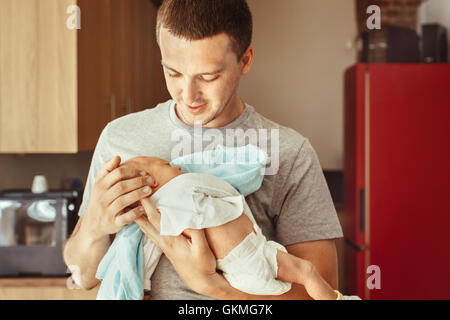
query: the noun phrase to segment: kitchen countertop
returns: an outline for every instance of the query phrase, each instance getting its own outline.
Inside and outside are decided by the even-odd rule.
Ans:
[[[0,287],[66,287],[67,278],[0,278]]]
[[[34,278],[0,278],[0,300],[95,300],[99,286],[88,291],[86,290],[69,289],[67,286],[67,277],[46,277],[38,278]]]

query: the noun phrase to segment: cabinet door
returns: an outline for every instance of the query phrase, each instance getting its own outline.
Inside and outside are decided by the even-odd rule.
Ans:
[[[116,118],[130,113],[154,107],[158,103],[169,97],[165,84],[160,59],[160,55],[155,35],[156,17],[156,7],[149,0],[111,0],[111,14],[112,18],[111,33],[112,58],[111,73],[111,86],[112,94],[116,103],[115,112],[112,118]]]
[[[119,0],[111,0],[111,57],[112,61],[111,66],[111,93],[114,104],[113,113],[110,118],[114,119],[120,117],[126,114],[129,109],[129,101],[131,94],[131,81],[132,71],[130,67],[131,44],[131,40],[133,36],[130,31],[131,17],[130,9],[135,1]]]
[[[133,82],[134,111],[138,111],[153,107],[162,102],[170,98],[166,85],[161,64],[161,54],[156,39],[156,22],[157,8],[151,1],[145,0],[136,0],[135,12],[134,17],[135,27],[134,32],[137,36],[135,39],[135,60],[133,69],[135,76]]]
[[[133,112],[142,110],[153,107],[167,98],[169,95],[162,95],[167,92],[160,61],[161,60],[160,51],[156,41],[155,31],[156,23],[156,7],[151,1],[145,0],[136,0],[131,8],[132,20],[132,33],[134,36],[132,42],[131,68],[132,72],[131,83],[132,83],[131,94],[132,98]]]
[[[48,0],[44,1],[34,0],[21,1],[13,0],[1,0],[0,6],[0,153],[32,153],[77,152],[77,99],[76,56],[77,32],[66,28],[67,15],[66,10],[69,5],[74,4],[76,0]]]
[[[90,150],[94,149],[102,130],[109,121],[114,117],[116,105],[111,92],[111,83],[112,79],[111,70],[111,37],[113,18],[111,15],[111,0],[77,0],[81,11],[81,28],[78,32],[78,124],[79,150]]]

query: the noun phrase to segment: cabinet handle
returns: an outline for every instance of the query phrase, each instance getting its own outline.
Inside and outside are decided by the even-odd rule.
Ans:
[[[127,100],[126,109],[126,113],[129,114],[133,112],[134,111],[133,108],[133,98],[128,98]]]
[[[110,116],[111,120],[114,120],[116,115],[116,99],[115,94],[111,94],[110,101]]]

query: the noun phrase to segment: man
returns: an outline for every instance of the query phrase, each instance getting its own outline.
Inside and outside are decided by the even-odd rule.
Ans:
[[[266,132],[267,141],[259,140],[257,144],[270,145],[269,158],[277,167],[276,172],[264,176],[263,184],[258,191],[245,198],[266,238],[284,244],[290,253],[312,262],[323,277],[333,288],[337,289],[337,257],[334,239],[343,235],[316,153],[307,139],[291,129],[279,125],[258,114],[253,107],[242,102],[237,94],[240,78],[251,70],[255,50],[251,47],[252,18],[245,0],[165,0],[157,14],[157,35],[167,87],[173,99],[154,108],[128,115],[110,122],[103,130],[94,153],[80,212],[81,217],[64,250],[65,262],[73,269],[79,270],[79,282],[84,289],[94,288],[99,282],[95,277],[97,266],[110,246],[112,235],[134,220],[146,235],[161,247],[164,253],[151,279],[151,296],[155,299],[309,299],[302,285],[293,285],[292,290],[280,296],[253,296],[233,289],[217,271],[215,261],[202,230],[193,231],[189,239],[182,235],[178,237],[163,237],[158,234],[159,214],[147,199],[142,201],[143,206],[128,210],[130,205],[148,197],[152,180],[126,167],[117,168],[121,160],[125,161],[136,156],[153,156],[172,161],[173,150],[180,146],[173,132],[185,131],[193,141],[197,137],[194,125],[199,124],[205,135],[209,132],[226,138],[232,132]],[[210,143],[208,139],[200,139],[203,149]],[[149,217],[142,216],[144,209]]]

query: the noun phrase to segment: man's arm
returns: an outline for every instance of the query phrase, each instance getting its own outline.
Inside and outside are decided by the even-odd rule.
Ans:
[[[119,167],[121,158],[117,156],[112,160],[104,163],[94,182],[88,206],[76,226],[73,233],[65,245],[63,254],[65,263],[67,264],[73,275],[72,277],[76,284],[85,289],[89,290],[96,286],[100,281],[95,277],[98,265],[110,246],[110,236],[118,232],[126,225],[143,215],[144,210],[141,206],[127,210],[131,205],[151,194],[151,186],[153,182],[145,172],[140,172],[135,168],[124,165]]]
[[[110,237],[107,235],[103,237],[97,238],[89,230],[85,224],[83,224],[83,217],[80,217],[74,230],[71,236],[66,243],[64,249],[64,261],[71,271],[73,280],[82,288],[86,290],[89,290],[95,287],[100,281],[95,277],[98,265],[110,246]]]
[[[286,247],[290,254],[312,263],[312,265],[322,265],[321,272],[316,268],[317,273],[327,275],[327,279],[323,279],[334,289],[337,289],[337,272],[336,267],[337,263],[336,256],[337,256],[334,244],[334,240],[320,240],[294,244]],[[235,247],[246,238],[253,229],[253,224],[246,214],[242,213],[238,218],[219,226],[205,229],[205,234],[211,249],[217,259],[222,259]],[[309,298],[303,282],[306,278],[299,279],[298,276],[305,275],[305,270],[301,270],[299,265],[287,264],[286,260],[283,259],[285,268],[279,267],[278,274],[280,280],[290,282],[301,285],[293,286],[291,290],[282,296],[283,299],[305,299]],[[189,239],[191,229],[186,229],[184,232]],[[308,291],[311,296],[316,298],[321,295],[314,295],[313,291]],[[284,264],[278,259],[278,263]],[[280,272],[284,272],[281,277]],[[310,285],[309,290],[312,290]]]
[[[316,268],[320,274],[334,289],[338,290],[337,254],[334,240],[320,240],[295,244],[286,247],[288,252],[303,259],[309,260]],[[218,275],[212,279],[209,288],[204,294],[218,299],[259,300],[275,300],[279,299],[284,300],[292,299],[299,300],[306,300],[311,299],[302,285],[292,284],[292,289],[284,294],[280,295],[251,295],[233,288],[222,276]]]
[[[190,288],[198,293],[218,299],[252,299],[256,300],[285,299],[310,299],[303,286],[293,284],[292,289],[283,295],[251,295],[238,290],[231,286],[225,278],[216,272],[216,259],[209,246],[204,230],[191,230],[189,239],[182,235],[176,236],[160,236],[160,214],[154,205],[147,199],[142,199],[141,203],[145,209],[147,217],[143,216],[135,220],[143,232],[162,249],[180,277]],[[337,256],[334,240],[319,240],[286,246],[289,253],[310,261],[316,268],[320,274],[333,288],[337,289],[338,282],[337,271]]]

